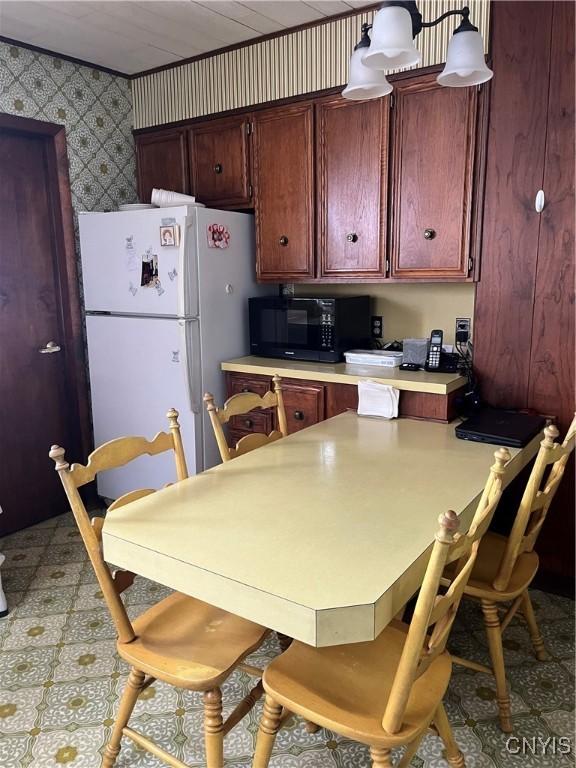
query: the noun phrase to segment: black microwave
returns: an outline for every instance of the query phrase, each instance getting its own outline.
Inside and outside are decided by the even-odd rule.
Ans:
[[[250,354],[268,357],[329,362],[337,362],[341,360],[345,351],[354,348],[366,348],[370,342],[370,296],[318,298],[283,296],[249,298]]]

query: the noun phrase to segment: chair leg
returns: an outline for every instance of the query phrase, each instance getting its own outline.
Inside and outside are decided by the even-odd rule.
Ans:
[[[445,746],[445,756],[449,764],[453,768],[465,768],[465,763],[463,755],[458,746],[454,738],[451,726],[449,721],[443,704],[441,703],[436,712],[434,718],[434,723],[441,738]]]
[[[481,604],[483,613],[492,664],[492,669],[495,678],[499,713],[500,726],[503,732],[508,733],[512,732],[511,711],[510,699],[507,686],[500,624],[496,604],[487,600],[481,600]]]
[[[127,683],[122,695],[118,712],[114,725],[110,740],[106,746],[102,762],[102,768],[112,768],[120,751],[120,745],[124,727],[126,726],[132,713],[145,678],[145,674],[135,668],[131,668]]]
[[[370,749],[370,753],[373,768],[392,768],[391,753],[391,749],[371,746]]]
[[[224,734],[222,712],[222,698],[220,688],[215,688],[204,693],[204,725],[206,760],[206,764],[207,768],[223,768],[223,744]]]
[[[543,639],[540,633],[531,601],[528,589],[523,594],[522,610],[528,626],[532,642],[537,659],[541,661],[548,661],[549,655],[544,645]]]
[[[270,695],[266,695],[262,712],[256,744],[253,764],[253,768],[267,768],[271,756],[275,741],[276,735],[279,729],[282,715],[282,706],[276,703]]]
[[[403,755],[401,759],[397,765],[397,768],[407,768],[410,764],[412,758],[417,752],[423,738],[426,732],[426,728],[422,733],[411,742],[407,746]]]

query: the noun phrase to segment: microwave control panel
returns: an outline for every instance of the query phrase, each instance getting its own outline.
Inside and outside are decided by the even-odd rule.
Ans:
[[[334,345],[334,303],[330,301],[323,302],[319,302],[321,313],[320,321],[321,337],[321,345],[322,349],[332,349]]]

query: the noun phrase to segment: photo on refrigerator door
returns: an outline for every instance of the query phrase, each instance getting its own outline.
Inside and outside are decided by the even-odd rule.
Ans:
[[[151,251],[149,248],[142,257],[141,274],[141,281],[140,285],[143,287],[154,287],[159,283],[158,270],[158,256]]]

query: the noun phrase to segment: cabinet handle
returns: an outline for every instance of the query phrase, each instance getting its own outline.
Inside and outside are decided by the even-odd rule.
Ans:
[[[346,238],[347,242],[356,243],[358,240],[358,235],[355,233],[347,233]]]
[[[246,419],[244,423],[246,428],[251,429],[253,426],[253,421],[250,419]]]
[[[287,246],[289,241],[287,236],[283,235],[279,238],[279,244],[284,247]]]
[[[223,169],[222,164],[218,163],[217,162],[214,166],[214,172],[217,174],[221,174]]]
[[[426,228],[424,231],[424,238],[427,240],[431,240],[435,238],[436,236],[436,232],[434,229],[430,228]]]
[[[300,421],[304,420],[304,415],[302,411],[296,410],[293,415],[296,420]]]
[[[537,193],[535,200],[535,208],[536,212],[540,214],[544,210],[545,204],[545,196],[544,192],[541,188]]]

